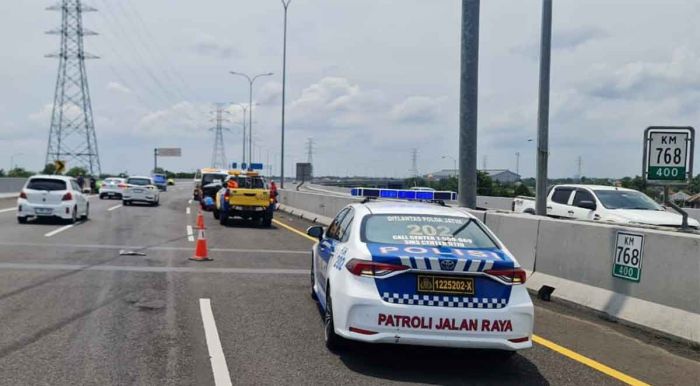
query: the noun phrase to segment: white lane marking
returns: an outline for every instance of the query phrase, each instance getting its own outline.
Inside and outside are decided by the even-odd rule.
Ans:
[[[0,213],[14,211],[12,210],[17,210],[15,209],[17,208],[14,207],[10,208],[0,209]]]
[[[186,214],[190,215],[189,214],[191,213],[191,211],[190,207],[187,207],[186,210]]]
[[[30,270],[47,271],[89,271],[108,272],[115,271],[119,272],[156,273],[203,273],[210,274],[217,273],[251,275],[309,275],[309,269],[294,269],[272,268],[266,269],[244,268],[203,268],[199,265],[190,267],[154,266],[105,265],[52,264],[40,263],[35,264],[31,263],[0,263],[0,269]]]
[[[221,344],[215,321],[211,307],[211,301],[207,298],[200,298],[199,300],[206,341],[210,358],[214,378],[214,382],[216,386],[232,385],[228,368]]]
[[[40,247],[64,248],[77,249],[99,249],[104,250],[119,249],[146,249],[154,251],[192,251],[191,247],[168,247],[164,246],[158,247],[153,247],[141,245],[119,245],[97,244],[75,244],[53,243],[34,243],[12,242],[0,241],[0,246]],[[261,254],[291,254],[308,255],[309,251],[297,250],[281,250],[247,249],[225,248],[209,248],[210,252],[240,253]]]
[[[189,201],[188,199],[188,204],[192,204],[192,199],[190,199]]]
[[[193,229],[191,225],[187,225],[186,230],[187,228],[187,233],[188,241],[193,242],[194,240]]]
[[[71,224],[64,226],[57,229],[53,231],[49,232],[44,235],[46,237],[51,237],[59,233],[71,228],[75,226],[75,224]]]
[[[115,206],[114,206],[110,208],[108,208],[108,211],[112,211],[122,207],[124,205],[120,204]]]

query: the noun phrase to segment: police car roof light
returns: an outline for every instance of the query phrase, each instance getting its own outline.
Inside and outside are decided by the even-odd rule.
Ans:
[[[449,191],[428,191],[414,190],[392,189],[366,188],[359,187],[351,189],[351,195],[356,197],[375,198],[397,199],[402,200],[435,201],[442,201],[457,200],[457,193]]]

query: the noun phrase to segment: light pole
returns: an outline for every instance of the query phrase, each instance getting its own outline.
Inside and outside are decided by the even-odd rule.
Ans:
[[[244,73],[234,72],[236,71],[230,71],[231,74],[245,77],[248,80],[250,88],[249,89],[249,115],[248,128],[249,136],[252,137],[252,105],[253,85],[254,81],[259,77],[266,76],[270,76],[274,73],[264,73],[253,76],[252,78],[248,75]],[[252,162],[252,141],[249,141],[249,163]]]
[[[440,158],[445,159],[451,159],[453,162],[454,168],[454,172],[453,176],[457,174],[458,173],[457,168],[457,159],[454,157],[448,155],[444,155]]]
[[[9,168],[8,172],[13,169],[14,169],[14,159],[16,156],[20,156],[24,154],[20,152],[19,153],[15,153],[10,156],[10,170]]]
[[[249,107],[244,104],[237,104],[242,110],[243,111],[243,115],[242,128],[243,132],[242,141],[242,158],[241,163],[245,163],[246,147],[246,113]]]
[[[286,53],[287,31],[287,15],[288,7],[292,0],[281,0],[284,10],[284,28],[283,51],[282,97],[281,129],[281,169],[280,188],[284,189],[284,150],[285,128],[285,108],[286,86]]]

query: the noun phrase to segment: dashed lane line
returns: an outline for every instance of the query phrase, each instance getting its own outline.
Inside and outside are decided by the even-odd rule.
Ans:
[[[69,229],[75,226],[77,224],[69,224],[54,230],[45,234],[44,236],[47,237],[51,237],[59,233]]]
[[[186,213],[188,216],[191,212],[191,211],[190,207],[187,207],[186,209]]]
[[[191,225],[187,225],[186,228],[188,241],[190,242],[194,242],[194,238],[193,229]]]
[[[539,336],[533,334],[532,338],[533,342],[538,344],[580,363],[609,376],[630,385],[640,386],[648,384],[594,360]],[[273,220],[274,223],[296,234],[315,242],[318,240],[295,228],[277,220]]]
[[[227,386],[232,385],[231,379],[216,325],[211,306],[211,301],[207,298],[199,298],[200,308],[207,346],[212,368],[214,379],[215,386]]]
[[[0,209],[0,213],[8,212],[16,210],[15,206],[10,208]]]
[[[112,211],[120,208],[124,205],[120,204],[118,205],[116,205],[112,207],[108,208],[108,211]]]

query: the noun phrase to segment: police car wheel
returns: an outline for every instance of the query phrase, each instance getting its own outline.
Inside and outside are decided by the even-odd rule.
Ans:
[[[343,338],[339,336],[335,333],[334,326],[332,308],[332,300],[330,294],[330,286],[327,286],[327,295],[324,319],[324,337],[326,346],[330,351],[335,352],[339,351],[343,349],[344,343]]]
[[[27,217],[17,217],[17,220],[19,224],[26,224],[27,222]]]

